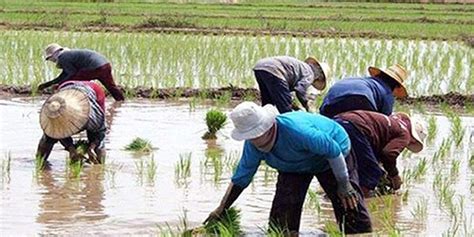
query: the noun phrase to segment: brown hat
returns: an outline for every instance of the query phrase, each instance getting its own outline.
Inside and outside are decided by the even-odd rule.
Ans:
[[[330,68],[328,64],[327,63],[319,62],[315,57],[311,57],[311,56],[306,59],[305,58],[305,62],[314,66],[313,69],[313,71],[315,67],[317,68],[321,68],[322,72],[323,72],[324,78],[323,80],[317,80],[317,78],[313,81],[312,86],[319,90],[324,90],[326,86],[327,82],[327,79],[330,78]]]
[[[424,149],[424,139],[426,138],[427,134],[427,130],[422,120],[418,118],[411,117],[407,114],[402,112],[397,113],[392,116],[396,116],[400,118],[401,123],[400,123],[402,127],[410,132],[411,137],[411,141],[407,147],[410,151],[417,153]]]
[[[407,90],[404,84],[403,85],[404,82],[407,78],[407,72],[405,68],[398,64],[395,64],[384,70],[374,67],[370,67],[368,68],[369,74],[373,77],[375,77],[383,73],[390,77],[397,82],[400,86],[400,88],[396,88],[393,92],[394,96],[400,98],[404,98],[408,96]]]
[[[40,125],[46,135],[56,139],[61,139],[72,136],[72,135],[81,131],[88,121],[90,109],[90,103],[86,94],[80,90],[74,89],[65,89],[49,97],[43,105],[40,112]]]

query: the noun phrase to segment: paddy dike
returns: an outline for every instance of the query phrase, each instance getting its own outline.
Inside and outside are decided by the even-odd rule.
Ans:
[[[129,89],[121,88],[128,97],[135,98],[160,99],[185,98],[217,99],[219,98],[226,97],[230,100],[239,101],[253,99],[261,97],[257,88],[242,88],[231,86],[226,87],[216,88],[207,88],[203,89],[183,87],[169,88],[160,88],[138,87]],[[474,105],[474,94],[465,95],[455,92],[448,92],[450,93],[415,97],[410,97],[403,99],[397,99],[401,103],[411,105],[421,103],[428,105],[437,105],[446,104],[452,106],[463,106]],[[0,85],[0,97],[9,97],[17,95],[27,96],[30,95],[50,95],[53,91],[50,89],[39,92],[32,91],[31,86],[18,86]]]

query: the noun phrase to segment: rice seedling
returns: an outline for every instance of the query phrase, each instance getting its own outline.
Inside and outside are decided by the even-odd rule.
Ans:
[[[25,31],[10,31],[6,30],[0,48],[6,57],[0,58],[0,64],[5,65],[0,71],[4,77],[5,84],[14,85],[35,85],[47,78],[52,78],[59,72],[52,67],[46,66],[39,56],[29,53],[39,51],[50,42],[58,41],[70,46],[91,48],[100,52],[107,52],[107,56],[114,64],[118,83],[124,86],[127,95],[134,96],[133,91],[128,89],[138,86],[165,88],[184,86],[198,88],[221,87],[231,84],[237,87],[255,87],[255,80],[251,70],[241,70],[245,68],[251,68],[258,59],[271,55],[293,55],[301,59],[308,55],[315,55],[332,65],[342,64],[351,66],[335,69],[334,78],[340,79],[348,76],[366,74],[365,67],[369,65],[379,65],[383,67],[397,60],[406,62],[414,68],[409,73],[416,73],[417,80],[408,80],[407,85],[414,96],[448,92],[449,88],[439,87],[440,83],[450,85],[452,78],[463,83],[470,80],[471,70],[466,46],[453,42],[444,43],[419,40],[347,39],[312,38],[281,36],[260,36],[256,37],[238,36],[213,36],[170,34],[151,34],[146,33],[136,34],[101,32],[68,32],[58,35],[53,32]],[[436,66],[447,59],[456,63],[449,64],[449,70],[438,70]],[[466,94],[470,91],[467,86],[458,86],[455,91]],[[389,43],[398,46],[392,50],[381,50]],[[415,66],[419,62],[431,61],[431,65]],[[244,95],[245,100],[253,101],[252,94]],[[30,66],[25,68],[23,62],[31,62]],[[352,65],[355,57],[360,63]],[[321,45],[317,49],[311,45]],[[410,64],[414,58],[420,59]],[[378,57],[372,56],[375,50]],[[228,100],[225,95],[221,101]],[[430,87],[430,82],[437,86]],[[450,47],[442,47],[443,43]],[[453,70],[460,74],[452,74]]]
[[[69,158],[66,158],[66,173],[69,178],[78,179],[80,178],[80,175],[82,171],[83,167],[82,161],[73,161]]]
[[[459,174],[460,160],[452,160],[451,163],[450,173],[450,177],[451,179],[455,179]]]
[[[204,167],[207,168],[211,167],[212,169],[212,173],[214,184],[218,185],[221,178],[224,166],[222,160],[222,151],[218,149],[208,149],[205,154],[206,158],[206,159],[203,164]]]
[[[1,167],[2,187],[4,183],[9,183],[10,181],[11,160],[11,152],[9,152],[5,154],[6,158],[2,160],[1,165]]]
[[[341,231],[336,223],[332,221],[326,221],[324,225],[324,231],[330,236],[345,236],[343,232]]]
[[[157,169],[157,165],[155,161],[153,154],[150,159],[147,161],[146,166],[146,174],[147,182],[150,184],[154,184],[154,182],[156,178]]]
[[[202,137],[204,139],[215,139],[217,138],[216,134],[224,125],[227,119],[227,117],[224,113],[219,110],[215,109],[211,109],[206,113],[206,117],[205,119],[208,130]]]
[[[36,173],[37,173],[44,169],[45,168],[46,160],[47,159],[43,159],[45,158],[39,155],[36,155],[35,158],[35,169]]]
[[[125,150],[130,151],[140,152],[144,153],[148,153],[152,152],[153,148],[150,141],[142,138],[136,137],[132,142],[125,147]]]
[[[179,160],[176,164],[175,167],[175,172],[176,180],[178,181],[182,179],[185,179],[191,176],[191,158],[192,154],[190,151],[189,153],[179,154],[180,159]]]
[[[308,194],[306,203],[307,207],[311,209],[315,209],[317,211],[318,219],[320,218],[322,210],[319,199],[320,198],[317,193],[318,192],[311,190],[313,189],[308,189]]]
[[[265,236],[274,237],[281,237],[288,236],[288,230],[285,229],[271,221],[268,227],[269,228],[258,228],[261,229],[264,234],[265,232]]]
[[[440,160],[444,160],[448,154],[451,150],[451,148],[453,141],[451,138],[447,138],[443,139],[442,143],[439,148],[434,154],[433,156],[432,163],[435,163],[439,161]]]
[[[451,124],[451,137],[453,138],[454,144],[457,146],[455,147],[459,147],[463,139],[463,137],[465,133],[465,129],[462,125],[462,122],[459,116],[455,115],[451,115],[453,116],[447,116],[450,118]]]
[[[437,133],[437,127],[436,118],[434,116],[430,116],[429,120],[428,121],[428,133],[427,140],[428,142],[432,142],[435,137]]]
[[[417,181],[421,179],[426,173],[428,167],[428,163],[426,158],[424,156],[419,162],[415,168],[412,175],[413,179]],[[405,182],[407,182],[406,180]]]
[[[416,205],[412,211],[410,211],[412,217],[422,223],[423,222],[424,222],[427,216],[428,202],[429,201],[425,198],[421,198],[423,199],[417,201]]]
[[[472,154],[469,160],[469,166],[472,168],[470,169],[474,169],[474,154]]]
[[[137,178],[140,184],[143,184],[143,180],[144,172],[145,167],[143,159],[138,159],[140,160],[133,162],[135,163],[136,173]]]
[[[242,232],[240,225],[240,210],[234,207],[231,207],[223,213],[221,217],[217,220],[212,220],[206,223],[205,229],[208,234],[212,234],[218,236],[241,236]]]
[[[74,144],[76,148],[76,152],[82,155],[86,155],[87,153],[88,148],[89,146],[89,142],[87,140],[81,139],[79,140]]]

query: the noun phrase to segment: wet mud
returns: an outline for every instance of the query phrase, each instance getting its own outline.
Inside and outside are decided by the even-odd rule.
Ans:
[[[128,97],[135,98],[160,99],[183,98],[217,99],[226,96],[231,100],[240,101],[259,98],[261,96],[257,88],[242,88],[231,86],[226,87],[216,88],[207,88],[203,89],[182,87],[172,88],[161,88],[139,87],[129,89],[121,88]],[[450,92],[445,94],[415,97],[410,97],[403,99],[398,99],[399,103],[411,105],[421,103],[428,105],[438,105],[445,104],[453,106],[465,106],[474,104],[474,94],[466,95],[454,92]],[[49,95],[53,92],[51,89],[47,89],[40,92],[34,92],[30,86],[16,86],[0,85],[0,96],[6,98],[17,95],[27,96],[30,95]]]

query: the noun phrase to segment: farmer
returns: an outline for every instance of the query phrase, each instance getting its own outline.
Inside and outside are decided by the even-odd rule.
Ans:
[[[104,56],[94,51],[86,49],[70,49],[63,47],[55,43],[51,43],[45,50],[46,60],[56,63],[58,68],[63,70],[61,74],[55,79],[37,86],[40,91],[55,84],[60,84],[63,82],[71,80],[86,81],[97,79],[101,82],[110,93],[116,101],[124,101],[124,96],[122,92],[117,86],[114,81],[111,70],[111,65]]]
[[[312,86],[318,90],[323,90],[326,85],[327,78],[329,78],[329,66],[325,63],[321,63],[313,57],[308,57],[304,62],[292,57],[286,56],[276,56],[262,59],[258,61],[253,69],[259,88],[261,95],[261,101],[262,105],[271,104],[275,105],[280,113],[291,112],[293,107],[291,91],[294,91],[302,106],[309,112],[309,108],[307,94],[314,93]]]
[[[373,191],[386,171],[392,188],[397,191],[403,183],[396,165],[399,154],[406,148],[411,151],[416,153],[421,151],[424,145],[423,141],[427,134],[423,123],[419,120],[404,113],[395,113],[389,116],[376,112],[360,110],[356,110],[338,114],[335,118],[344,127],[350,138],[352,150],[356,158],[358,166],[359,183],[366,197],[372,189]],[[381,162],[383,169],[379,165]]]
[[[405,98],[408,92],[403,84],[407,77],[407,71],[401,66],[397,64],[384,70],[374,67],[368,67],[370,77],[349,78],[338,81],[331,87],[326,95],[320,108],[320,114],[331,117],[343,112],[354,110],[366,110],[379,112],[389,116],[393,112],[394,96],[398,98]]]
[[[41,157],[46,161],[55,143],[59,141],[69,153],[72,161],[79,161],[84,157],[77,152],[73,140],[71,136],[85,130],[87,131],[88,145],[87,153],[89,157],[89,161],[93,163],[100,163],[105,156],[104,140],[106,131],[104,114],[105,108],[105,94],[100,85],[93,82],[83,81],[67,81],[59,86],[59,92],[49,97],[43,105],[40,114],[40,123],[44,133],[39,143],[37,151],[37,157]]]
[[[307,190],[313,177],[316,176],[322,187],[332,202],[336,218],[341,228],[347,233],[371,232],[371,222],[356,177],[356,173],[352,168],[351,160],[344,160],[350,149],[350,141],[347,134],[339,124],[323,116],[299,111],[286,113],[279,115],[274,106],[268,105],[261,107],[251,102],[243,102],[230,113],[230,117],[235,127],[231,135],[236,140],[245,140],[242,157],[232,178],[229,186],[219,206],[211,213],[205,222],[219,218],[233,203],[250,183],[261,161],[278,170],[278,180],[270,214],[271,225],[275,224],[291,234],[297,234],[299,230],[301,213]]]

